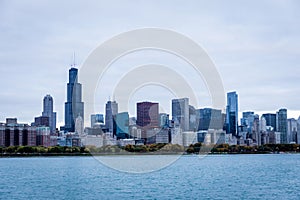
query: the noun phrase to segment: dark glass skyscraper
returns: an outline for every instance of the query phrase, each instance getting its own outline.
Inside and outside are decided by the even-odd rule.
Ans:
[[[150,138],[147,134],[147,131],[152,129],[154,128],[158,128],[159,126],[159,121],[158,123],[159,115],[159,105],[158,103],[148,102],[140,102],[138,103],[137,104],[137,119],[136,123],[141,129],[141,138],[145,140],[147,144],[147,142],[151,142],[151,137],[153,140],[152,133]]]
[[[76,118],[81,117],[83,122],[84,116],[84,104],[82,101],[82,87],[80,83],[78,83],[78,69],[76,68],[71,68],[69,71],[69,82],[67,85],[67,102],[65,102],[65,125],[64,130],[67,132],[74,132],[75,130],[75,124]]]
[[[105,122],[105,125],[109,132],[114,134],[113,135],[113,137],[116,133],[115,117],[118,113],[118,103],[115,101],[108,101],[106,104]]]
[[[277,113],[276,117],[277,131],[281,133],[280,134],[281,144],[286,144],[288,143],[287,136],[287,109],[280,109]]]
[[[236,92],[229,92],[231,93],[227,93],[227,99],[226,116],[226,128],[227,128],[226,132],[235,135],[237,135],[238,127],[238,96]]]
[[[158,119],[159,117],[159,105],[158,103],[146,102],[141,102],[137,103],[137,120],[136,124],[141,127],[148,127],[150,128],[155,127],[159,127]]]
[[[276,118],[276,114],[268,113],[264,114],[261,116],[264,117],[266,121],[266,126],[270,126],[273,127],[274,131],[277,131]]]
[[[220,110],[209,108],[203,108],[205,109],[200,109],[198,110],[199,118],[199,125],[198,130],[202,130],[217,129],[222,129],[223,127],[224,121],[222,121],[222,111]]]

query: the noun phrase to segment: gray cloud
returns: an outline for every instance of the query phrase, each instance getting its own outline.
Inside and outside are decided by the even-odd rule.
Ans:
[[[76,1],[7,1],[0,1],[0,84],[1,88],[0,109],[0,120],[4,122],[5,116],[15,116],[26,122],[32,121],[33,117],[40,114],[43,96],[49,93],[54,97],[56,111],[58,111],[58,121],[63,122],[64,105],[68,71],[72,53],[76,50],[78,63],[82,63],[91,51],[100,43],[121,32],[143,27],[159,27],[175,30],[188,36],[205,48],[214,61],[222,77],[226,90],[238,90],[241,110],[276,110],[281,107],[286,107],[293,110],[300,110],[299,102],[300,42],[299,12],[300,5],[298,1],[267,0],[263,1],[227,1],[223,3],[216,1],[158,1]],[[106,102],[96,102],[102,105]],[[99,112],[104,112],[101,106]]]

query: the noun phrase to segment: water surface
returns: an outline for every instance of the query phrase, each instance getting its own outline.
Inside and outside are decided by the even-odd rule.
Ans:
[[[173,164],[155,172],[140,174],[136,174],[120,172],[110,168],[100,163],[92,157],[45,157],[23,158],[0,158],[0,199],[300,199],[300,154],[285,154],[283,155],[217,155],[207,156],[200,160],[198,156],[182,156]],[[164,159],[163,156],[155,160]],[[113,155],[110,159],[114,159]]]

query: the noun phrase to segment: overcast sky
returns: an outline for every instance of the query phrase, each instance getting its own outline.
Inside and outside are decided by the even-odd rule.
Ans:
[[[141,1],[124,0],[114,1],[28,1],[0,0],[0,84],[1,88],[0,109],[0,121],[4,121],[6,117],[17,117],[20,122],[31,123],[35,116],[41,115],[43,98],[47,93],[53,96],[58,118],[59,125],[63,125],[64,113],[64,103],[66,99],[66,85],[73,52],[76,51],[76,60],[79,66],[98,45],[117,34],[134,29],[146,27],[156,27],[174,30],[191,38],[204,48],[215,64],[222,78],[224,86],[226,92],[236,90],[239,95],[239,111],[245,111],[252,110],[261,113],[266,111],[273,112],[283,107],[288,109],[288,116],[297,118],[300,114],[300,97],[299,93],[300,83],[300,2],[287,0],[227,1],[176,1],[172,0],[160,1],[149,0]],[[155,59],[157,53],[141,52],[133,56],[126,58],[131,61],[138,57],[145,63],[148,57]],[[178,66],[180,62],[173,58],[168,58],[168,55],[161,55],[160,60],[165,57],[169,65]],[[160,100],[136,94],[131,102],[142,100]],[[99,113],[103,113],[105,100],[99,98]],[[107,99],[111,91],[99,91]],[[129,62],[125,58],[114,68]],[[203,100],[201,106],[209,106],[209,101]],[[168,104],[169,100],[167,94],[162,101]],[[165,105],[164,111],[169,112],[169,106]]]

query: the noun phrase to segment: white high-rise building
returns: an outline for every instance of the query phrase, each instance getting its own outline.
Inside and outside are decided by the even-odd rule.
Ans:
[[[267,128],[266,127],[266,119],[263,117],[261,117],[259,125],[260,127],[260,132],[266,132]]]

